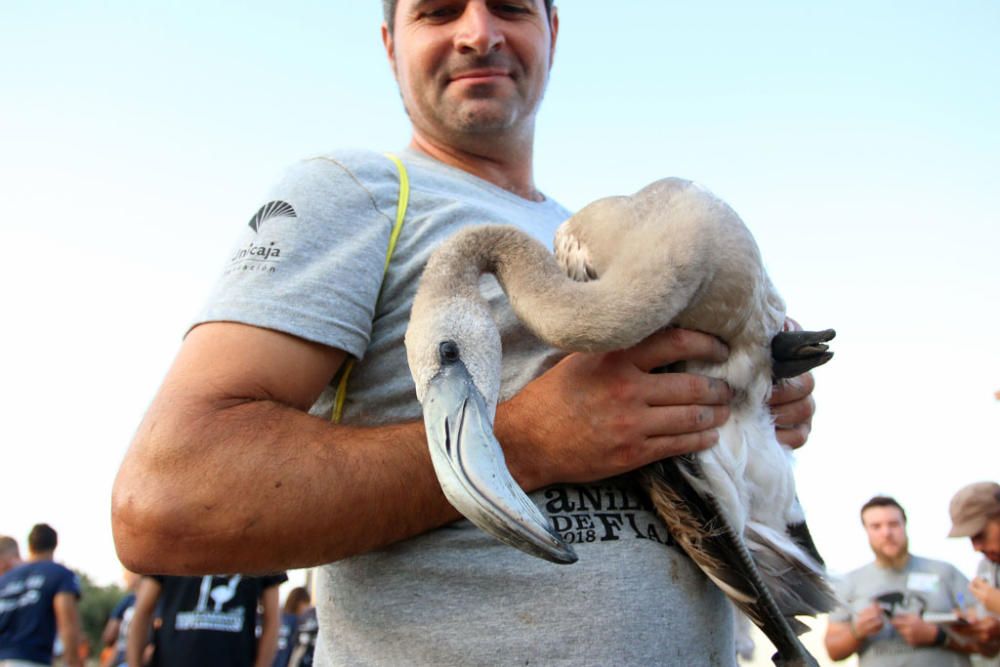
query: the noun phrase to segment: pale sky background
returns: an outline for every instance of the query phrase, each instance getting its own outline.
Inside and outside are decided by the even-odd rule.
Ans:
[[[998,182],[1000,170],[1000,5],[990,0],[956,2],[709,2],[564,0],[554,74],[538,125],[536,182],[548,195],[575,209],[598,197],[631,192],[662,176],[695,178],[731,203],[755,233],[772,276],[794,315],[807,327],[838,329],[835,361],[817,372],[815,434],[798,456],[797,479],[814,534],[834,573],[853,569],[871,558],[856,511],[873,493],[892,493],[908,508],[912,551],[952,562],[969,575],[977,560],[966,540],[946,540],[948,498],[966,482],[998,478],[1000,331]],[[61,533],[58,559],[108,584],[119,576],[109,525],[109,487],[132,434],[233,244],[284,168],[298,159],[337,147],[401,148],[409,131],[379,40],[380,4],[374,1],[176,2],[14,0],[4,3],[0,40],[0,180],[7,212],[0,219],[0,284],[3,290],[0,532],[24,539],[33,522],[48,521]]]

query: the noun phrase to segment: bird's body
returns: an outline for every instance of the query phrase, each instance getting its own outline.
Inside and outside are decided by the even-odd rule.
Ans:
[[[753,237],[731,207],[696,185],[676,178],[658,181],[630,197],[613,197],[593,203],[561,225],[555,239],[556,257],[519,230],[498,226],[471,227],[440,246],[428,263],[414,303],[406,341],[409,362],[424,411],[434,464],[446,496],[471,520],[499,538],[530,553],[564,563],[576,558],[509,476],[491,429],[497,397],[501,349],[494,325],[477,289],[480,274],[494,273],[521,321],[544,341],[567,351],[601,352],[627,348],[669,325],[715,334],[729,345],[730,355],[724,364],[688,363],[687,371],[724,379],[735,392],[731,415],[720,431],[720,443],[707,451],[663,461],[638,471],[641,481],[675,538],[706,573],[772,638],[786,664],[812,664],[795,637],[791,615],[823,611],[831,600],[811,540],[796,539],[788,527],[805,525],[796,497],[788,452],[777,442],[767,405],[772,379],[771,344],[785,320],[784,305],[767,276]],[[470,381],[480,396],[464,394]]]

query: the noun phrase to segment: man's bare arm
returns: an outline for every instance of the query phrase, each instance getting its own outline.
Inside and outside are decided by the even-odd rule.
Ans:
[[[261,596],[260,604],[262,611],[260,623],[261,633],[257,641],[257,653],[255,661],[255,667],[270,667],[273,663],[278,643],[279,631],[281,623],[281,614],[279,606],[279,586],[276,584],[264,590]],[[294,641],[294,637],[289,637],[288,642]]]
[[[79,656],[79,649],[81,634],[81,627],[76,594],[68,592],[56,593],[53,602],[53,606],[57,624],[58,633],[63,645],[65,664],[71,667],[82,667],[83,664]]]
[[[139,582],[136,588],[136,601],[134,605],[132,619],[127,630],[126,645],[126,659],[128,667],[142,667],[144,654],[152,626],[154,609],[162,589],[161,585],[155,579],[143,577]]]
[[[221,572],[263,572],[316,565],[376,549],[447,523],[458,516],[442,495],[433,472],[421,423],[365,428],[337,425],[305,413],[344,360],[344,352],[276,332],[233,323],[210,323],[191,331],[140,427],[118,474],[113,493],[113,527],[121,561],[133,571],[182,574]],[[716,428],[727,418],[731,392],[722,382],[688,374],[649,375],[650,368],[682,359],[722,360],[728,353],[720,342],[704,334],[672,330],[655,335],[632,350],[601,355],[571,355],[498,409],[496,428],[515,478],[529,491],[557,481],[591,481],[626,472],[665,456],[705,448],[717,440]]]

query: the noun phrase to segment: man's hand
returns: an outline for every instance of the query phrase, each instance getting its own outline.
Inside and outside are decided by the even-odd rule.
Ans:
[[[974,610],[970,610],[964,616],[968,623],[950,625],[950,632],[958,638],[958,650],[969,653],[977,653],[992,657],[1000,653],[1000,620],[990,615],[979,617]]]
[[[863,639],[879,632],[884,627],[884,615],[882,609],[875,603],[859,612],[855,618],[851,623],[852,634],[858,639]]]
[[[938,626],[924,621],[917,614],[899,614],[892,618],[891,623],[902,638],[911,646],[929,646],[934,644],[938,636]]]
[[[816,383],[811,373],[808,372],[795,377],[778,381],[774,384],[769,404],[775,423],[776,437],[781,444],[796,449],[805,444],[811,431],[811,423],[815,410],[815,402],[811,395]],[[792,318],[786,318],[783,331],[800,331],[803,327]]]
[[[780,443],[793,449],[797,449],[806,443],[811,431],[811,423],[815,410],[815,402],[811,395],[815,385],[814,378],[810,372],[793,378],[780,381],[774,385],[769,404],[774,419],[776,436]]]
[[[705,449],[719,441],[717,428],[728,418],[732,390],[721,380],[685,373],[649,373],[652,369],[684,360],[723,362],[728,356],[728,348],[717,339],[706,334],[680,329],[669,329],[655,334],[629,350],[600,354],[570,354],[542,376],[532,382],[497,411],[496,431],[506,450],[509,467],[525,488],[532,489],[558,482],[586,482],[613,477],[666,457]]]
[[[969,588],[972,593],[982,604],[986,609],[995,613],[1000,613],[1000,589],[993,587],[984,578],[976,577],[970,584]]]

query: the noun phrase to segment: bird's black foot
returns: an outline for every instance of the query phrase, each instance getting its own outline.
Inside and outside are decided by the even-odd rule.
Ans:
[[[781,332],[773,338],[771,343],[772,355],[774,363],[772,372],[774,379],[780,379],[794,377],[802,374],[829,361],[834,356],[826,344],[836,336],[834,329],[829,329],[817,332],[807,331],[793,331]]]

